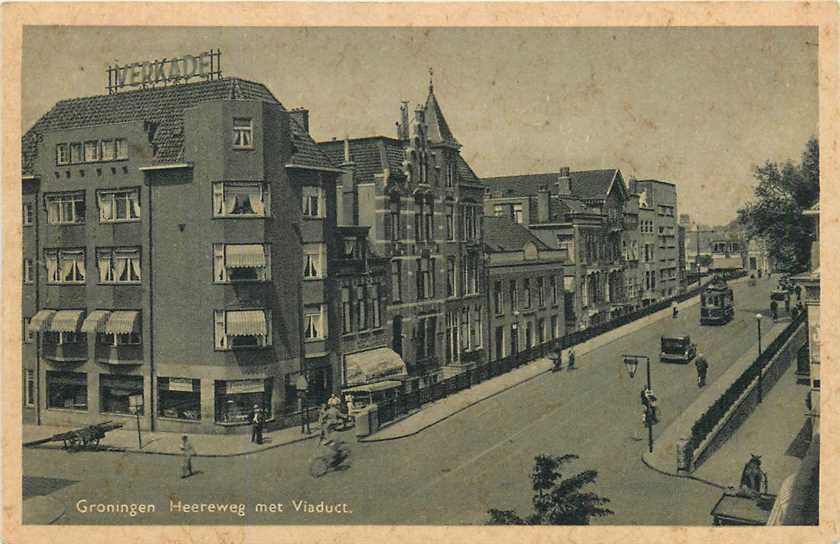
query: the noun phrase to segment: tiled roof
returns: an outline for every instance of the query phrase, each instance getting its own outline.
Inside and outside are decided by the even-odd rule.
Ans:
[[[454,145],[459,145],[448,126],[439,104],[431,88],[425,106],[425,115],[428,126],[428,139],[433,143],[446,143]]]
[[[507,217],[503,217],[485,216],[483,220],[483,228],[484,244],[489,252],[521,251],[527,242],[533,242],[538,249],[543,250],[549,249],[547,245],[522,225],[514,223]]]
[[[357,182],[365,183],[373,181],[376,174],[382,174],[385,166],[394,171],[401,170],[404,153],[401,143],[397,140],[381,136],[372,137],[349,140],[350,148],[350,159],[355,165],[355,178]],[[344,162],[344,140],[333,140],[335,141],[319,142],[318,145],[334,164],[339,165]]]
[[[532,174],[483,178],[482,182],[490,188],[491,192],[497,192],[504,196],[531,196],[536,195],[541,186],[547,186],[552,192],[556,192],[555,184],[560,174],[557,172],[553,173]],[[601,199],[605,198],[611,183],[617,172],[616,168],[602,170],[574,171],[570,172],[570,187],[573,196],[580,200]]]
[[[200,103],[221,100],[260,100],[284,107],[263,84],[235,78],[212,80],[154,89],[141,90],[64,100],[60,101],[28,130],[22,139],[22,161],[24,174],[32,173],[33,164],[37,156],[37,144],[40,136],[50,131],[137,121],[148,121],[159,124],[152,141],[156,148],[155,162],[168,163],[183,160],[183,114],[186,109]],[[296,151],[290,162],[307,166],[334,167],[302,127],[292,120],[292,130]]]

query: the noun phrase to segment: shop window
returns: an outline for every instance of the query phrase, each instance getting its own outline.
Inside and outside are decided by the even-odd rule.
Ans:
[[[99,276],[99,282],[109,284],[124,284],[139,283],[141,280],[141,271],[140,248],[108,248],[106,249],[97,249],[97,264]]]
[[[87,410],[88,406],[87,397],[87,375],[83,373],[54,371],[46,371],[47,408],[60,408],[78,410]]]
[[[23,205],[23,226],[29,226],[33,225],[34,221],[34,207],[32,202],[24,202]]]
[[[324,217],[325,208],[324,199],[325,198],[323,190],[319,187],[304,186],[302,190],[303,194],[302,211],[304,217],[317,218]]]
[[[85,221],[85,197],[84,192],[70,192],[66,193],[51,193],[45,195],[45,203],[47,210],[47,220],[49,224],[54,224],[58,225],[67,224],[83,224]]]
[[[138,396],[142,399],[144,392],[143,393],[144,380],[143,376],[117,375],[101,374],[99,378],[100,382],[100,410],[104,413],[127,414],[135,415],[134,414],[130,398],[133,396]],[[137,411],[140,415],[144,414],[144,403],[140,403]]]
[[[253,149],[253,126],[251,118],[233,118],[233,149]]]
[[[99,210],[99,223],[109,223],[133,221],[139,221],[141,217],[140,194],[140,189],[131,189],[111,191],[97,191],[97,202]]]
[[[159,417],[197,421],[201,419],[201,403],[200,380],[188,378],[162,377],[157,379],[158,387],[158,413]]]
[[[270,261],[270,244],[214,244],[213,248],[214,258],[214,283],[233,283],[253,281],[267,281],[271,279]]]
[[[271,310],[238,310],[230,311],[218,310],[214,312],[215,345],[217,350],[225,350],[245,348],[258,348],[270,346],[272,342],[271,326],[272,322]]]
[[[273,378],[255,379],[220,381],[215,381],[215,422],[225,424],[249,424],[252,420],[255,405],[262,410],[267,419],[272,417],[272,400]]]
[[[34,407],[35,403],[35,376],[34,371],[26,368],[24,376],[24,404],[28,407]]]
[[[261,183],[229,182],[218,182],[213,185],[214,217],[267,217],[269,213],[270,196],[268,186]]]

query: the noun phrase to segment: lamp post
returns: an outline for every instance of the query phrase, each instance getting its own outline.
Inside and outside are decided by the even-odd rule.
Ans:
[[[302,372],[296,380],[296,389],[298,394],[299,408],[301,420],[301,431],[304,435],[309,433],[309,424],[306,411],[307,411],[307,393],[309,384],[304,374]]]
[[[635,376],[639,359],[645,359],[646,363],[646,389],[652,393],[650,366],[650,360],[648,356],[642,355],[623,355],[624,363],[631,379]],[[652,433],[653,419],[653,407],[647,403],[645,405],[645,423],[648,429],[648,438],[649,452],[653,453],[653,437]]]
[[[762,353],[761,330],[761,324],[762,314],[758,313],[755,316],[757,325],[758,341],[758,357],[757,362],[759,367],[758,382],[758,402],[761,403],[763,399],[763,386],[762,382],[763,366],[763,362],[761,358]]]

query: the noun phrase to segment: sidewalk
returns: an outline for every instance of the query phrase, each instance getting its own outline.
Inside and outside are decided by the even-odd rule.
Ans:
[[[532,379],[544,373],[551,371],[553,364],[549,359],[543,358],[526,364],[507,373],[483,382],[463,391],[426,405],[420,410],[398,421],[367,437],[359,439],[363,442],[374,442],[399,439],[412,436],[476,404]],[[576,366],[581,367],[581,356],[610,343],[662,319],[671,317],[671,308],[667,308],[591,339],[574,347],[578,362]],[[699,303],[699,295],[678,304],[679,311]]]
[[[307,435],[302,434],[299,427],[282,429],[263,433],[264,443],[260,445],[250,442],[250,432],[230,435],[188,434],[197,453],[196,457],[230,457],[250,454],[291,444],[318,437],[320,428],[317,423],[312,423],[310,427],[311,433]],[[109,432],[100,444],[101,448],[134,453],[169,455],[180,455],[181,433],[167,432],[141,432],[143,448],[138,448],[138,438],[136,430],[129,427]],[[78,427],[70,427],[23,425],[23,440],[24,446],[56,434],[76,429]],[[42,444],[34,445],[30,447],[59,449],[63,447],[63,442],[49,442]]]
[[[700,396],[670,424],[656,440],[653,453],[645,451],[642,456],[642,460],[649,468],[664,474],[679,477],[685,477],[705,481],[703,474],[715,474],[703,472],[702,467],[691,474],[678,472],[676,468],[677,461],[676,448],[678,440],[687,438],[694,423],[755,360],[756,354],[751,350],[742,356],[715,382],[708,385]],[[766,334],[766,345],[772,343],[788,325],[790,321],[787,319],[776,322]],[[756,409],[735,433],[743,433],[749,426],[759,409]],[[718,483],[714,480],[705,482],[722,488],[728,485],[725,481]],[[721,454],[719,450],[713,454],[712,458]],[[772,388],[767,399],[773,398]],[[781,379],[786,379],[789,369]],[[785,387],[780,382],[776,387]],[[769,403],[765,402],[762,407]]]

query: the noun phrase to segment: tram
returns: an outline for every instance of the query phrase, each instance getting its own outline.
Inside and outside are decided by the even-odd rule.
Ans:
[[[734,316],[734,299],[732,290],[721,276],[715,276],[711,282],[707,285],[701,294],[701,304],[700,321],[701,325],[714,324],[724,324],[732,320]]]

